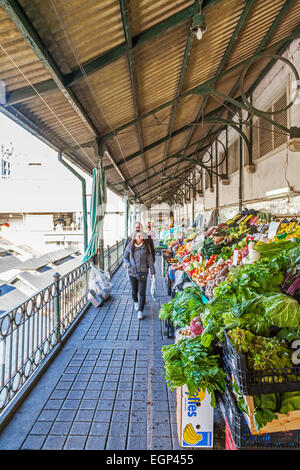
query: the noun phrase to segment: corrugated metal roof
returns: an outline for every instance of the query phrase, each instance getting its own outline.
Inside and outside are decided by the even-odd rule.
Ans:
[[[27,299],[27,295],[26,295],[14,286],[0,280],[0,314],[1,314],[13,308],[23,302]],[[6,292],[1,294],[1,288],[1,286],[4,291]],[[5,289],[3,289],[4,285]]]
[[[3,250],[3,252],[0,248],[0,273],[11,270],[17,268],[20,263],[20,259],[7,251]]]
[[[222,106],[222,100],[214,98],[191,94],[196,87],[208,83],[227,95],[234,88],[242,70],[241,64],[257,51],[276,43],[274,51],[289,43],[291,33],[300,21],[300,5],[298,0],[270,0],[262,1],[240,0],[203,0],[202,12],[206,17],[207,30],[199,42],[194,36],[190,48],[188,40],[192,16],[199,11],[199,1],[188,0],[130,0],[122,2],[115,0],[66,0],[20,1],[0,0],[0,58],[1,78],[5,81],[8,92],[8,106],[1,108],[5,113],[32,130],[44,140],[65,153],[74,163],[90,172],[97,163],[98,156],[93,148],[87,146],[97,138],[109,135],[105,142],[113,160],[105,157],[103,162],[107,170],[107,183],[121,195],[124,190],[124,181],[129,180],[131,191],[143,202],[150,189],[160,181],[160,172],[169,162],[168,157],[181,150],[187,155],[199,147],[190,145],[202,139],[205,144],[216,126],[190,126],[196,120]],[[265,67],[262,60],[253,66],[246,80],[246,91],[256,80]],[[167,175],[175,175],[178,170],[187,166],[189,162],[181,162],[168,170]],[[236,86],[235,97],[240,92]],[[146,182],[146,176],[153,176]]]
[[[35,270],[42,267],[48,265],[46,264],[54,263],[65,258],[78,252],[78,248],[67,247],[63,249],[57,250],[43,255],[39,257],[35,257],[31,258],[24,262],[19,264],[18,268],[23,271],[26,270]]]

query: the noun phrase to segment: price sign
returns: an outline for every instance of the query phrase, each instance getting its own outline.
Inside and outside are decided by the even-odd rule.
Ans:
[[[232,265],[237,266],[238,262],[238,255],[239,251],[240,250],[236,249],[234,250],[233,251],[233,261]]]
[[[281,223],[282,222],[271,222],[269,225],[268,234],[268,238],[271,239],[275,236],[279,227]]]

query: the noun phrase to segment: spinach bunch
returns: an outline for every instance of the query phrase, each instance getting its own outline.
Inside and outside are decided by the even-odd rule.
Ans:
[[[191,395],[199,388],[211,394],[211,405],[215,407],[216,405],[215,391],[224,392],[226,385],[226,375],[219,363],[219,355],[214,353],[212,348],[207,348],[202,345],[200,335],[190,339],[181,339],[178,343],[169,345],[163,346],[162,350],[165,370],[165,377],[171,391],[180,386],[186,385]]]

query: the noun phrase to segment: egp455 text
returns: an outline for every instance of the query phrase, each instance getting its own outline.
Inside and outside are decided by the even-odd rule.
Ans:
[[[179,454],[173,455],[167,455],[169,454],[164,455],[160,454],[161,455],[151,455],[151,459],[150,463],[152,464],[156,464],[163,465],[172,463],[175,464],[183,464],[181,465],[189,464],[193,464],[193,456],[191,455],[182,455],[184,454],[177,455]]]

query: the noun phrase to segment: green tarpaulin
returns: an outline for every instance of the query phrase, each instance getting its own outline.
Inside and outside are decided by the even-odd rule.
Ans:
[[[86,251],[84,257],[83,261],[85,261],[97,254],[97,250],[99,246],[100,240],[103,240],[103,219],[105,214],[106,200],[106,183],[105,172],[106,171],[94,168],[93,171],[93,179],[91,199],[90,212],[91,237]],[[103,249],[103,243],[102,246]]]

